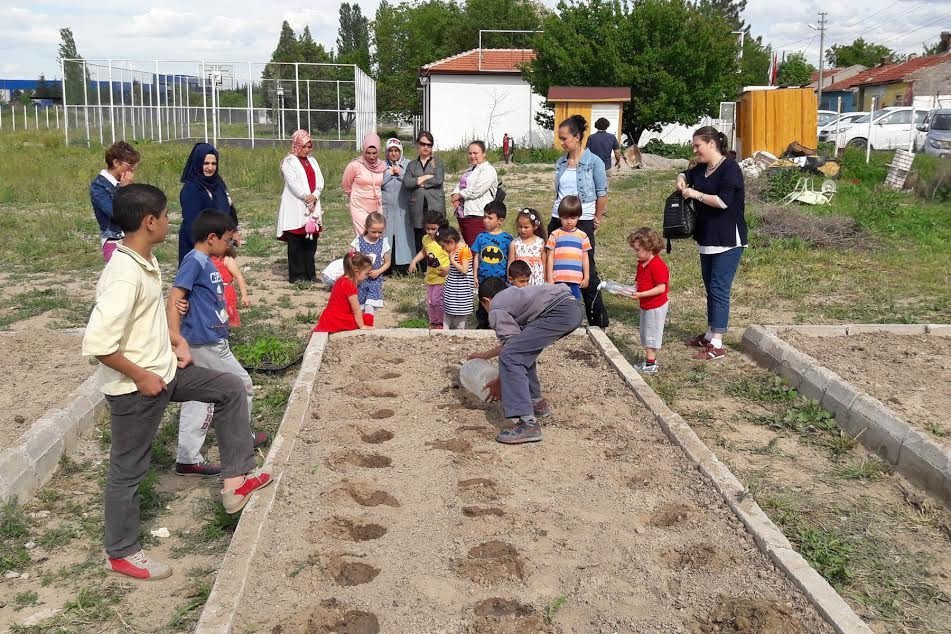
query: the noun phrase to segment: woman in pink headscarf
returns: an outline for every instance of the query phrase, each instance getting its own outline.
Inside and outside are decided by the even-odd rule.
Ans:
[[[287,243],[288,253],[288,278],[291,283],[299,281],[316,281],[315,258],[318,238],[320,234],[322,213],[320,195],[324,186],[324,181],[318,162],[311,156],[313,145],[309,133],[301,128],[292,135],[291,152],[282,160],[281,171],[284,183],[277,224],[277,237]]]
[[[364,236],[366,218],[371,213],[376,212],[383,213],[382,194],[382,187],[386,165],[379,157],[381,141],[377,134],[371,132],[363,138],[363,153],[348,164],[344,171],[341,186],[348,198],[353,227],[356,236]]]

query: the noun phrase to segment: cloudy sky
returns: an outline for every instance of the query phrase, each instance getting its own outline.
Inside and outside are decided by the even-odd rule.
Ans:
[[[287,19],[297,32],[308,24],[315,38],[329,48],[336,40],[338,0],[314,0],[294,6],[294,1],[273,4],[259,0],[164,0],[160,2],[81,0],[0,0],[0,78],[36,78],[41,72],[52,78],[60,75],[56,57],[60,27],[71,26],[81,55],[88,59],[267,61],[277,39],[281,21]],[[850,0],[840,3],[801,1],[749,0],[745,16],[755,34],[789,52],[803,50],[814,64],[818,61],[818,34],[807,25],[817,23],[819,10],[829,11],[826,44],[847,43],[860,36],[905,53],[921,53],[922,43],[936,40],[941,30],[951,30],[951,0]],[[360,0],[365,14],[373,16],[378,0]]]

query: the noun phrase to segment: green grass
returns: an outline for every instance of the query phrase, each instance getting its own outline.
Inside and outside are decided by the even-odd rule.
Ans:
[[[80,588],[74,599],[66,602],[59,614],[32,627],[13,625],[10,631],[14,634],[45,634],[51,632],[68,632],[93,630],[102,632],[110,624],[117,624],[122,621],[121,613],[115,607],[126,593],[126,588],[116,582],[103,586],[85,586]]]
[[[30,529],[27,517],[22,508],[14,498],[3,503],[0,507],[0,572],[8,570],[22,571],[31,561],[30,555],[24,545],[30,534]]]
[[[237,344],[232,348],[235,356],[244,367],[260,367],[266,364],[277,366],[284,366],[296,360],[303,348],[301,341],[296,339],[289,340],[273,336],[262,336],[250,342]]]
[[[24,591],[16,594],[14,598],[15,610],[19,610],[25,607],[32,607],[39,604],[39,595],[34,591]]]
[[[47,288],[30,290],[13,296],[0,312],[0,329],[6,329],[13,323],[49,312],[65,317],[59,324],[65,327],[75,327],[85,325],[90,307],[84,302],[80,302],[60,288]]]
[[[878,480],[892,472],[892,468],[890,464],[874,456],[858,461],[853,461],[846,464],[838,465],[833,473],[842,479],[851,480],[874,481]]]

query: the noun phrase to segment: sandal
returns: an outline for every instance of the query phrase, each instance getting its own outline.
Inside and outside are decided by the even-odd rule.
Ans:
[[[692,358],[698,360],[713,360],[720,359],[726,356],[727,352],[725,347],[716,348],[708,344],[704,349],[692,355]]]

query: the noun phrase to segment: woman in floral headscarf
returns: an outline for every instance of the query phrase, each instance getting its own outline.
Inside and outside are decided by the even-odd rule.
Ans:
[[[281,171],[284,183],[277,223],[277,237],[287,243],[288,263],[288,278],[291,283],[299,281],[317,281],[314,258],[321,229],[322,210],[320,203],[320,195],[325,183],[318,162],[310,155],[314,147],[308,131],[300,129],[293,133],[290,153],[282,160]]]
[[[343,173],[341,186],[348,199],[354,232],[357,237],[364,235],[366,218],[371,213],[376,212],[383,213],[382,188],[386,164],[379,156],[381,142],[378,134],[370,133],[363,138],[363,153],[348,164]]]
[[[384,215],[386,219],[386,239],[392,241],[394,272],[405,273],[409,264],[415,255],[413,226],[409,214],[409,192],[403,185],[403,178],[408,162],[404,156],[401,142],[395,138],[389,138],[386,143],[386,167],[382,186]]]

